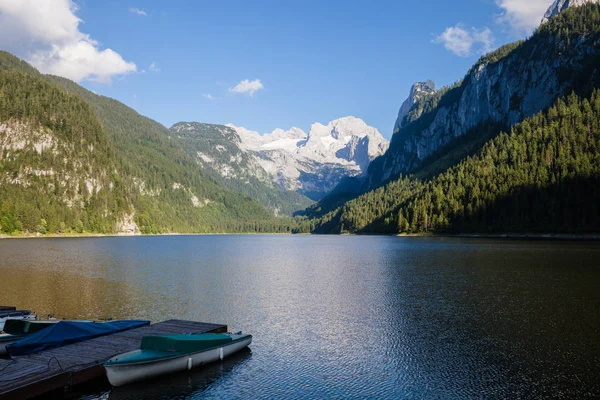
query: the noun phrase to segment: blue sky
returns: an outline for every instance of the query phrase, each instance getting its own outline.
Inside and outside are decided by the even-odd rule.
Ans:
[[[432,79],[439,86],[449,84],[461,78],[482,52],[527,36],[552,0],[528,0],[529,6],[518,0],[325,1],[164,1],[150,0],[125,2],[121,0],[37,0],[52,7],[44,16],[48,26],[27,28],[27,18],[35,18],[31,9],[13,10],[6,0],[0,0],[0,26],[11,30],[13,41],[0,39],[0,46],[28,60],[43,71],[69,76],[99,94],[115,98],[167,126],[182,120],[234,124],[262,132],[294,126],[307,130],[313,122],[325,122],[348,115],[359,116],[389,139],[398,109],[414,81]],[[86,54],[87,62],[81,62],[79,54]],[[245,79],[249,83],[232,90]],[[55,27],[66,27],[57,34]]]

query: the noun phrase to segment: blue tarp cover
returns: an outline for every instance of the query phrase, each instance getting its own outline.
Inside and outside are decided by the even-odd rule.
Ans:
[[[83,341],[139,327],[149,325],[151,321],[137,320],[120,320],[122,321],[100,322],[92,322],[60,321],[51,327],[30,335],[14,343],[7,345],[7,351],[12,356],[26,355]]]

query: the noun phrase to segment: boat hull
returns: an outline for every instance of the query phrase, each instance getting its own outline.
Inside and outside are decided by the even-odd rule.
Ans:
[[[248,337],[220,347],[167,359],[160,359],[155,361],[132,364],[112,365],[105,365],[108,381],[115,387],[160,376],[177,372],[181,372],[220,360],[245,348],[252,342],[252,336],[248,335]]]
[[[12,316],[8,317],[0,318],[0,331],[3,331],[6,321],[9,320],[13,319],[20,320],[38,320],[38,317],[35,315],[20,315],[18,316]]]

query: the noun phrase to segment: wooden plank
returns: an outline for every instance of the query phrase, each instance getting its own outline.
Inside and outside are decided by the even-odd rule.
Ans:
[[[0,399],[25,399],[40,395],[66,386],[70,386],[103,377],[105,373],[103,363],[115,355],[138,349],[142,336],[164,334],[218,332],[227,332],[227,325],[178,320],[170,320],[66,346],[29,355],[15,357],[13,361],[0,359]]]

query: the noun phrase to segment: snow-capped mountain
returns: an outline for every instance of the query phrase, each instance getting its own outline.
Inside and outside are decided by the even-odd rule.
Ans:
[[[171,131],[175,137],[179,139],[187,153],[224,187],[232,191],[241,192],[254,199],[277,215],[282,214],[289,215],[312,204],[311,200],[299,193],[288,191],[273,182],[270,175],[266,172],[256,160],[253,153],[242,149],[241,139],[235,130],[227,126],[192,122],[181,122],[171,126]]]
[[[222,126],[194,123],[177,123],[170,129],[186,142],[188,147],[199,163],[214,170],[225,179],[239,181],[237,186],[250,185],[256,180],[273,185],[281,189],[298,192],[313,199],[319,199],[328,193],[345,177],[361,175],[366,172],[371,160],[385,153],[389,145],[388,141],[374,128],[367,125],[363,120],[353,117],[344,117],[325,125],[318,123],[313,124],[308,133],[298,128],[292,128],[288,130],[277,129],[269,134],[261,135],[257,132],[232,125]]]
[[[544,23],[554,16],[559,14],[561,12],[570,7],[575,7],[584,5],[590,3],[600,3],[600,0],[556,0],[549,8],[543,18],[542,23]]]
[[[326,126],[319,123],[314,123],[308,133],[298,128],[291,128],[288,132],[278,128],[269,134],[261,135],[257,132],[232,125],[228,125],[237,131],[244,147],[249,150],[258,151],[280,150],[318,162],[325,163],[343,164],[365,170],[370,160],[382,154],[387,149],[388,143],[378,130],[367,125],[363,120],[353,117],[346,117],[332,121]]]
[[[318,199],[334,188],[344,177],[361,175],[365,173],[371,160],[385,153],[389,145],[388,141],[374,128],[367,125],[363,120],[351,116],[332,121],[326,125],[318,123],[313,124],[308,133],[296,127],[286,131],[278,128],[269,134],[261,135],[257,132],[229,124],[239,135],[242,149],[253,154],[256,160],[275,182],[284,188],[300,192],[314,199]]]

